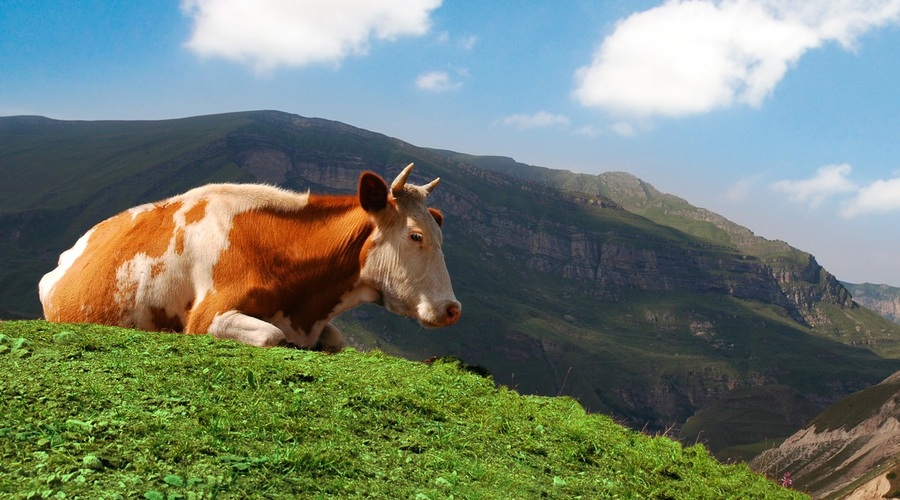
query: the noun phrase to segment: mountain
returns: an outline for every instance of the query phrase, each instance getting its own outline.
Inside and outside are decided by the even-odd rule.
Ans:
[[[900,323],[900,288],[890,286],[882,284],[874,284],[868,283],[858,284],[842,283],[850,292],[859,304],[876,312],[895,323]]]
[[[895,498],[900,490],[900,419],[900,371],[878,384],[848,396],[825,410],[776,448],[763,452],[751,462],[751,468],[774,477],[790,471],[796,488],[811,493],[814,498],[882,498],[886,497]]]
[[[781,290],[766,298],[773,300],[796,320],[814,328],[820,326],[822,334],[840,337],[845,333],[840,329],[849,326],[841,320],[841,310],[858,307],[853,299],[856,295],[849,292],[846,287],[817,263],[812,255],[792,247],[785,242],[768,240],[753,234],[750,230],[708,210],[692,206],[685,200],[673,195],[660,192],[651,185],[627,173],[621,172],[610,172],[598,175],[580,174],[519,163],[510,158],[494,156],[476,156],[440,150],[432,150],[446,156],[497,172],[504,173],[572,193],[607,198],[629,211],[664,226],[671,227],[712,244],[730,247],[766,265]],[[850,342],[859,345],[878,344],[879,332],[869,331],[863,336]],[[888,345],[871,345],[878,352],[895,357],[900,355],[896,343]],[[881,298],[890,297],[890,287],[881,287]]]
[[[440,175],[442,183],[429,200],[447,215],[444,250],[457,295],[466,311],[457,326],[433,332],[375,306],[360,307],[338,319],[339,325],[354,345],[416,360],[449,354],[490,370],[496,381],[526,394],[571,395],[590,411],[607,413],[634,427],[677,433],[688,443],[716,435],[708,444],[721,456],[747,456],[768,440],[786,437],[822,408],[900,369],[900,327],[855,303],[845,288],[807,253],[753,236],[750,231],[622,172],[589,176],[519,164],[510,159],[478,157],[420,147],[345,124],[272,111],[258,111],[158,121],[57,121],[39,117],[0,117],[0,242],[0,317],[29,318],[41,315],[35,287],[41,275],[54,267],[58,255],[92,224],[129,207],[169,196],[207,182],[268,182],[299,190],[353,192],[360,172],[369,169],[391,178],[408,162],[416,162],[413,182],[426,182]],[[782,394],[783,408],[768,405],[773,393]],[[724,425],[739,420],[747,425]]]

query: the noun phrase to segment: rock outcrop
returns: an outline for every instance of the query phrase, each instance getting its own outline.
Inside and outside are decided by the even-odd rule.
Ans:
[[[792,474],[795,487],[810,492],[814,498],[823,498],[842,490],[844,495],[860,486],[853,483],[874,470],[883,470],[868,487],[882,488],[894,459],[900,459],[900,376],[899,371],[879,384],[848,396],[826,410],[776,448],[763,452],[751,462],[751,467],[759,472],[775,477],[787,472]]]
[[[842,283],[851,293],[855,301],[861,305],[878,313],[893,322],[900,324],[900,288],[890,286],[882,284],[874,284],[868,283],[858,284]]]

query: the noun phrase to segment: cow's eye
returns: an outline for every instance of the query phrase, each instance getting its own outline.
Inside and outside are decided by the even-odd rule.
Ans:
[[[415,242],[419,243],[423,241],[423,235],[420,233],[416,232],[412,232],[411,234],[410,232],[410,239]]]

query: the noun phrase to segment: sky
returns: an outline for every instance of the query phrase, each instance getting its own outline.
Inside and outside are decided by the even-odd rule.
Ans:
[[[510,156],[523,163],[592,174],[627,171],[661,190],[722,215],[768,239],[779,239],[810,253],[839,280],[900,285],[900,0],[491,1],[411,0],[159,0],[151,2],[0,0],[0,116],[38,115],[67,120],[154,120],[267,108],[339,121],[423,146],[471,154]]]

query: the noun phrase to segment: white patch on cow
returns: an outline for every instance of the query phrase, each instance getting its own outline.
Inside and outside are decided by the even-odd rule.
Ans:
[[[315,338],[311,339],[311,335],[294,328],[290,317],[284,315],[283,311],[278,311],[275,315],[265,318],[264,320],[278,328],[284,333],[286,341],[299,347],[308,348],[314,346],[316,342]]]
[[[147,212],[151,211],[156,208],[156,204],[152,203],[147,203],[128,209],[127,211],[131,216],[132,221],[136,219],[138,215]]]
[[[300,211],[308,205],[309,193],[299,193],[272,186],[260,184],[209,184],[191,190],[170,200],[174,202],[204,199],[210,201],[216,200],[222,202],[221,208],[232,216],[247,211],[269,209],[284,212],[293,212]]]
[[[308,203],[308,194],[299,194],[271,186],[248,184],[211,184],[197,188],[159,203],[142,205],[128,211],[133,219],[143,212],[165,205],[181,204],[173,216],[175,229],[169,237],[169,243],[165,252],[156,259],[140,253],[117,268],[117,290],[115,299],[122,313],[122,323],[150,329],[154,328],[152,310],[163,310],[168,317],[178,317],[183,325],[187,323],[190,305],[201,303],[205,297],[214,291],[213,270],[221,254],[229,245],[228,236],[235,216],[246,211],[265,209],[284,211],[302,210]],[[202,202],[206,202],[203,218],[188,224],[186,215]]]
[[[265,321],[245,315],[237,311],[232,310],[222,313],[216,314],[209,328],[209,333],[216,338],[231,339],[247,344],[262,347],[268,347],[278,345],[286,340],[285,333],[277,327]]]
[[[370,286],[360,283],[358,283],[355,287],[341,296],[339,301],[330,314],[328,320],[329,320],[340,314],[361,304],[375,302],[379,300],[381,295],[378,291]]]
[[[145,307],[137,307],[137,304],[145,304],[140,300],[145,300],[151,280],[150,274],[153,264],[158,259],[152,259],[144,253],[139,253],[130,260],[123,263],[116,271],[116,288],[113,298],[117,305],[123,323],[141,329],[155,329],[149,314],[149,309]]]
[[[167,249],[161,256],[153,258],[142,252],[122,264],[116,271],[116,292],[114,298],[122,314],[123,323],[146,329],[156,329],[152,309],[161,310],[169,317],[178,317],[183,326],[187,321],[188,305],[193,304],[198,291],[205,295],[212,286],[212,269],[226,235],[202,230],[210,214],[208,210],[204,218],[190,225],[186,224],[186,215],[200,200],[186,200],[174,215],[175,231],[170,235]],[[179,234],[181,234],[183,248],[180,254],[178,246]],[[198,238],[204,239],[203,244],[199,244]]]
[[[53,288],[71,267],[74,263],[84,252],[88,244],[89,240],[96,228],[92,228],[81,237],[77,241],[72,247],[61,254],[58,260],[58,267],[44,275],[39,283],[39,293],[40,299],[46,310],[52,309],[52,304]]]

